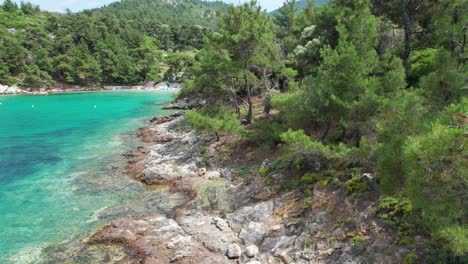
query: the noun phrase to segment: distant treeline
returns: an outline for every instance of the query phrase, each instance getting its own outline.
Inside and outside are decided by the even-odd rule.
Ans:
[[[216,27],[216,11],[227,7],[220,2],[208,3],[197,1],[183,1],[175,5],[160,1],[132,0],[112,4],[107,7],[75,13],[69,12],[65,14],[42,12],[39,7],[28,3],[17,4],[10,0],[6,0],[0,9],[0,83],[8,85],[16,84],[32,87],[44,87],[53,85],[57,82],[82,85],[99,85],[105,83],[134,84],[146,81],[158,81],[162,78],[174,78],[174,73],[189,65],[194,53],[190,51],[202,48],[203,38]]]

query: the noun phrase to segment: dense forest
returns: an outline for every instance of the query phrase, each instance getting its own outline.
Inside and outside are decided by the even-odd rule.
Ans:
[[[194,127],[213,134],[213,141],[228,136],[237,137],[274,158],[260,167],[259,172],[273,185],[279,185],[281,190],[301,189],[306,196],[318,185],[330,188],[345,188],[348,195],[357,199],[377,199],[375,215],[396,233],[394,243],[414,248],[418,237],[426,237],[425,251],[407,254],[407,263],[466,263],[468,251],[468,206],[467,97],[466,38],[468,10],[466,1],[452,0],[427,1],[423,0],[386,1],[372,0],[335,0],[318,8],[309,0],[306,8],[298,14],[295,0],[289,0],[272,18],[254,1],[237,7],[233,6],[219,19],[219,32],[209,35],[190,72],[190,77],[179,97],[199,97],[208,101],[205,106],[187,113],[188,122]],[[287,177],[278,179],[278,171]]]
[[[60,82],[85,86],[107,84],[137,84],[147,81],[173,80],[179,78],[184,69],[191,64],[196,50],[202,47],[204,37],[216,27],[217,12],[226,10],[227,5],[220,2],[180,1],[155,1],[131,0],[115,3],[103,8],[74,13],[69,12],[63,14],[44,12],[37,6],[24,2],[19,6],[11,0],[5,0],[0,9],[0,83],[7,85],[17,84],[28,87],[48,87]]]
[[[307,8],[308,2],[307,0],[300,0],[295,2],[295,6],[297,9],[297,11],[295,12],[299,13],[306,8]],[[319,6],[326,4],[330,2],[330,0],[318,0],[314,1],[314,6],[318,7]],[[270,15],[275,15],[279,12],[280,8],[279,8],[275,10],[271,12],[270,11]]]

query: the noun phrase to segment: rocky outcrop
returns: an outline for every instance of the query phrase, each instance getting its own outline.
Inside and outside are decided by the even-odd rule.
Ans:
[[[10,86],[5,86],[0,84],[0,94],[5,94],[9,95],[10,94],[22,94],[29,93],[21,89],[16,86],[8,87]]]
[[[187,236],[201,244],[207,250],[218,257],[222,256],[228,258],[215,263],[225,263],[229,260],[237,260],[241,263],[255,262],[270,263],[359,263],[377,260],[381,263],[397,263],[403,259],[405,250],[392,244],[392,237],[372,216],[372,204],[360,205],[346,197],[344,190],[330,190],[317,186],[313,191],[313,203],[304,208],[304,195],[300,192],[281,193],[264,184],[262,178],[254,178],[247,183],[228,170],[213,168],[209,170],[198,166],[197,151],[201,145],[201,139],[191,131],[176,130],[177,125],[184,119],[180,116],[173,119],[154,119],[150,130],[171,140],[158,142],[148,148],[149,152],[143,162],[145,167],[138,179],[147,184],[170,184],[178,191],[192,192],[191,200],[176,211],[174,220]],[[197,200],[202,196],[206,196],[207,202],[211,207],[217,199],[214,193],[206,193],[197,189],[199,183],[215,181],[221,179],[233,184],[225,191],[231,212],[226,212],[222,209],[223,214],[206,211]],[[383,249],[383,245],[394,253],[387,255]]]
[[[89,244],[115,243],[124,245],[127,249],[129,253],[128,262],[137,263],[225,263],[226,259],[223,255],[212,253],[201,243],[188,234],[173,220],[161,215],[152,215],[134,219],[125,218],[112,221],[109,225],[92,235],[89,239]]]
[[[181,127],[183,116],[175,115],[171,117],[154,118],[146,130],[150,139],[164,137],[169,140],[160,141],[149,140],[149,145],[124,153],[133,169],[131,176],[148,185],[170,185],[173,191],[187,193],[188,200],[168,215],[149,213],[145,216],[120,218],[100,229],[86,239],[84,245],[74,252],[87,256],[96,263],[235,263],[268,264],[297,263],[403,263],[404,255],[408,252],[405,248],[392,244],[393,238],[391,233],[385,230],[372,214],[372,202],[359,202],[348,197],[344,190],[315,186],[307,200],[301,191],[281,192],[265,184],[265,178],[252,176],[248,179],[239,177],[234,170],[222,169],[212,166],[208,168],[200,160],[200,148],[205,142],[203,137]],[[210,144],[208,152],[216,152],[219,142]]]
[[[183,98],[185,99],[181,99],[173,103],[167,105],[163,107],[163,109],[167,109],[186,110],[196,108],[202,106],[206,104],[206,101],[201,99]]]

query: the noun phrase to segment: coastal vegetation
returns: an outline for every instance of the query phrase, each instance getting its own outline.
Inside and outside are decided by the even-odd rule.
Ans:
[[[188,113],[188,121],[195,127],[217,133],[215,140],[234,134],[263,152],[281,154],[259,169],[259,175],[266,177],[269,184],[282,186],[283,190],[300,189],[307,195],[317,185],[346,190],[347,194],[356,199],[375,199],[379,205],[375,213],[396,235],[393,243],[414,247],[417,235],[427,238],[426,251],[407,255],[407,263],[415,263],[418,254],[424,254],[423,260],[436,263],[465,263],[467,254],[468,194],[467,123],[467,77],[466,58],[467,6],[465,1],[375,1],[365,0],[345,1],[337,0],[319,7],[309,0],[305,9],[299,12],[296,1],[289,0],[270,18],[255,1],[239,6],[231,6],[219,19],[219,30],[208,35],[179,97],[200,97],[207,100],[207,105]],[[358,236],[353,243],[358,247],[365,247]],[[304,208],[314,201],[304,198]],[[283,173],[286,177],[278,178],[277,173]],[[244,128],[234,126],[235,121]]]

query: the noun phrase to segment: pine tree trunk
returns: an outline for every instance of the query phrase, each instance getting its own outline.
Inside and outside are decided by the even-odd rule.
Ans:
[[[246,91],[247,89],[247,93],[248,99],[247,97],[248,107],[248,113],[246,119],[246,124],[251,124],[251,123],[253,116],[253,105],[251,95],[251,91],[250,86],[248,82],[247,75],[244,75],[245,85]]]
[[[234,78],[232,78],[232,91],[233,97],[232,102],[233,100],[233,106],[235,109],[237,117],[240,121],[240,110],[238,106],[238,100],[236,96],[236,79]]]
[[[463,37],[461,45],[460,50],[457,61],[457,70],[460,72],[463,59],[464,49],[465,49],[467,36],[466,37],[467,28],[466,24],[463,28]]]
[[[406,77],[408,76],[409,64],[409,60],[411,52],[411,42],[412,26],[412,22],[408,12],[408,0],[403,0],[401,1],[402,5],[403,23],[404,29],[404,51],[402,55],[403,64],[405,71]]]

